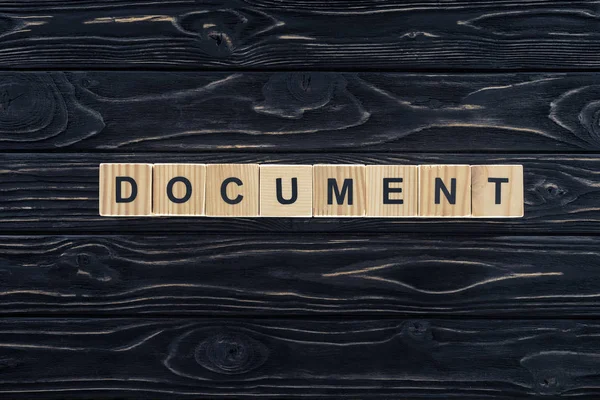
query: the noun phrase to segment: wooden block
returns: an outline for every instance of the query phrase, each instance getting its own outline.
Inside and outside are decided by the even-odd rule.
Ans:
[[[204,215],[205,197],[205,186],[206,166],[203,164],[154,164],[153,171],[153,215],[164,215],[199,216]]]
[[[206,216],[232,217],[255,217],[259,215],[259,164],[208,164],[206,172]]]
[[[364,165],[313,165],[313,215],[316,217],[361,217],[365,215],[366,203],[366,192],[365,171],[366,169]]]
[[[260,165],[260,217],[312,217],[313,175],[313,169],[312,165]]]
[[[100,215],[105,216],[152,216],[152,164],[128,164],[100,164],[100,180],[99,203]]]
[[[524,213],[524,200],[523,165],[475,165],[471,166],[472,186],[472,213],[473,217],[523,217]]]
[[[471,186],[470,165],[421,165],[419,168],[419,216],[426,217],[467,217],[471,215]]]
[[[418,216],[418,166],[412,165],[370,165],[366,167],[366,178],[367,196],[366,217],[414,217]]]

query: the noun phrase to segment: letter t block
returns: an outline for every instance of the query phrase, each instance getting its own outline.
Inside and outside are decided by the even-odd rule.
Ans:
[[[472,187],[473,217],[498,217],[513,218],[522,217],[524,213],[524,198],[523,169],[522,165],[475,165],[471,166],[472,182]]]
[[[364,217],[366,208],[366,167],[363,165],[313,165],[313,215],[316,217]]]

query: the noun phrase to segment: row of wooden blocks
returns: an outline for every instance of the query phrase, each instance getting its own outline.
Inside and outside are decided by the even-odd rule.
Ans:
[[[522,217],[524,205],[523,190],[523,169],[521,165],[273,165],[246,164],[100,164],[100,216],[198,216],[221,217],[469,217]]]

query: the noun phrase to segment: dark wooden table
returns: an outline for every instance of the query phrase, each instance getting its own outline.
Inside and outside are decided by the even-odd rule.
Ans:
[[[242,398],[421,399],[600,398],[600,73],[600,5],[595,1],[508,0],[320,1],[280,0],[195,1],[191,0],[0,0],[0,399]],[[98,165],[103,162],[145,162],[428,163],[501,163],[525,165],[525,218],[508,220],[193,218],[103,218],[98,215]]]

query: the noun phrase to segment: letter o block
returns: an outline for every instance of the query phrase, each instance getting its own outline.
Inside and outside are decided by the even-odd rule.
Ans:
[[[200,216],[204,214],[205,198],[205,186],[206,166],[203,164],[155,164],[153,171],[153,214],[159,216]]]
[[[100,174],[99,207],[101,216],[148,216],[152,215],[152,164],[100,164]]]
[[[312,217],[313,185],[313,169],[312,165],[260,165],[260,213],[261,217]]]
[[[366,208],[366,167],[363,165],[313,165],[313,215],[316,217],[364,217]]]
[[[208,164],[206,171],[206,215],[216,217],[255,217],[259,215],[259,164]]]

